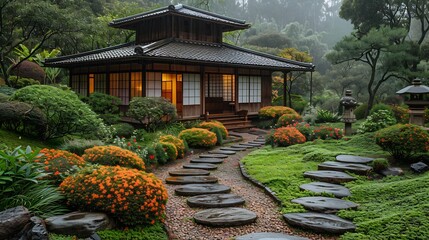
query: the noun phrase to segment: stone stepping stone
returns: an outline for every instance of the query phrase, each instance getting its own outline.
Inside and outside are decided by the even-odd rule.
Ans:
[[[251,141],[246,144],[249,144],[254,145],[261,146],[265,145],[265,142],[261,143],[263,142],[259,142]]]
[[[240,148],[226,147],[221,147],[220,150],[230,151],[234,151],[236,152],[240,151],[244,151],[247,149],[245,148]]]
[[[175,191],[176,194],[182,196],[192,196],[210,194],[214,194],[229,193],[231,190],[231,188],[225,185],[219,184],[188,184],[190,185],[185,185],[177,188]]]
[[[232,207],[241,205],[245,203],[245,200],[241,197],[235,194],[212,194],[208,195],[200,195],[188,198],[187,203],[190,207],[216,208]]]
[[[312,182],[310,183],[301,185],[299,189],[311,191],[317,193],[327,193],[332,194],[336,197],[341,198],[350,196],[351,194],[349,189],[341,185],[323,182]]]
[[[216,183],[218,182],[218,178],[210,176],[179,176],[175,177],[169,177],[165,179],[168,184],[180,185],[189,184],[202,184],[206,183],[207,184],[212,183]]]
[[[228,156],[229,155],[221,154],[202,154],[198,156],[200,157],[198,158],[227,158]]]
[[[235,151],[231,151],[223,150],[217,149],[219,150],[214,150],[207,152],[210,154],[220,154],[229,155],[233,155],[237,153]]]
[[[322,170],[320,171],[308,171],[304,173],[304,177],[306,177],[317,180],[325,182],[334,183],[340,183],[347,182],[355,180],[355,178],[343,172],[335,171],[330,171]]]
[[[369,173],[372,169],[372,167],[362,164],[346,163],[331,161],[327,161],[318,165],[318,169],[321,170],[326,170],[343,171],[347,171],[358,174],[363,175],[365,175]]]
[[[308,240],[308,238],[301,237],[289,235],[281,233],[263,232],[259,232],[261,233],[252,233],[245,235],[236,237],[235,240]]]
[[[363,157],[351,155],[340,155],[336,156],[336,161],[340,162],[349,163],[366,164],[367,164],[373,161],[374,160],[373,158]]]
[[[188,169],[198,169],[209,170],[213,170],[217,169],[217,166],[213,164],[205,163],[188,163],[190,164],[185,164],[184,163],[183,168]]]
[[[196,159],[191,159],[190,162],[193,163],[204,163],[215,164],[219,164],[223,163],[224,160],[216,158],[194,158]]]
[[[209,226],[216,227],[225,227],[240,226],[252,223],[256,220],[257,216],[254,212],[241,208],[236,208],[232,207],[230,208],[219,208],[209,209],[198,212],[194,215],[194,219],[196,223]]]
[[[359,206],[357,204],[350,201],[343,200],[335,198],[323,197],[304,197],[300,198],[294,199],[290,202],[296,203],[301,205],[306,209],[312,211],[324,213],[335,213],[340,210],[347,209],[355,209]]]
[[[259,147],[259,145],[246,143],[239,143],[238,145],[242,147],[244,146],[245,147],[250,148]]]
[[[356,227],[352,222],[348,221],[337,216],[332,214],[316,213],[308,212],[310,213],[291,213],[283,215],[285,220],[291,225],[313,230],[313,231],[325,233],[340,234],[344,233],[348,231],[354,231]]]
[[[253,146],[247,146],[236,144],[237,145],[232,145],[229,147],[234,148],[241,148],[239,149],[243,148],[247,148],[246,149],[255,147]]]
[[[265,139],[256,139],[254,140],[253,141],[253,142],[258,143],[266,144],[264,143],[266,142]]]
[[[206,170],[198,169],[180,169],[178,170],[170,171],[169,174],[171,176],[205,176],[210,175],[210,172]]]

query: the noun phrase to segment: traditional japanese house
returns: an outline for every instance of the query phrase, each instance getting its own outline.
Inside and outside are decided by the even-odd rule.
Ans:
[[[234,19],[199,9],[179,4],[166,7],[115,20],[108,24],[112,27],[132,30],[136,32],[135,42],[47,60],[45,66],[67,68],[70,74],[70,87],[79,94],[86,96],[94,92],[101,92],[119,97],[122,101],[124,112],[133,97],[140,96],[163,97],[169,99],[177,108],[179,117],[183,119],[199,118],[205,114],[232,114],[242,110],[247,110],[249,114],[256,114],[261,107],[271,104],[271,75],[274,70],[288,73],[292,71],[302,71],[309,72],[314,70],[314,65],[290,60],[230,45],[222,41],[224,32],[246,29],[250,27],[245,21]]]

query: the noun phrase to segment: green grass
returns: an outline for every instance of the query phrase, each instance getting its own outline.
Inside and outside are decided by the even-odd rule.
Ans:
[[[352,190],[352,196],[348,199],[359,204],[358,210],[341,211],[340,216],[352,220],[358,226],[355,233],[345,233],[341,239],[423,239],[429,236],[429,173],[422,175],[414,175],[407,172],[404,177],[392,177],[379,180],[370,180],[366,177],[356,176],[359,180],[346,184]],[[303,172],[310,170],[317,170],[317,166],[321,161],[334,160],[337,154],[352,154],[373,157],[388,157],[387,153],[382,151],[374,142],[372,133],[352,137],[347,141],[316,141],[284,148],[276,148],[266,147],[250,154],[242,160],[249,174],[272,189],[282,201],[282,213],[291,212],[305,212],[301,206],[290,202],[293,198],[315,195],[310,192],[299,190],[300,185],[312,181],[303,177]]]
[[[18,146],[24,146],[22,147],[31,146],[32,148],[36,148],[40,149],[42,148],[49,147],[48,148],[57,144],[55,141],[46,142],[40,141],[42,140],[33,139],[21,136],[15,133],[7,131],[3,129],[0,129],[0,149],[8,148],[12,150]]]

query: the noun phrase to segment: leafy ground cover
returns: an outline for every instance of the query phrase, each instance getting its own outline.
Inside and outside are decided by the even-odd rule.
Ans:
[[[32,146],[32,148],[40,149],[45,148],[50,148],[58,144],[54,141],[50,141],[44,142],[39,140],[21,136],[18,134],[2,129],[0,129],[0,149],[4,149],[6,148],[13,149],[18,146],[22,146],[24,147],[28,146]]]
[[[355,175],[359,180],[347,184],[353,195],[348,199],[361,205],[358,210],[344,211],[340,212],[340,216],[353,220],[358,227],[355,233],[348,233],[343,235],[341,239],[421,239],[429,235],[429,174],[417,175],[407,173],[402,177],[392,177],[375,180]],[[324,141],[318,140],[284,148],[276,148],[266,147],[250,154],[242,160],[251,176],[272,189],[282,201],[282,213],[301,212],[305,211],[300,205],[289,202],[295,198],[314,195],[310,192],[300,191],[299,186],[312,181],[303,177],[303,172],[310,170],[316,170],[319,163],[324,161],[335,160],[335,156],[339,154],[352,154],[373,157],[387,157],[388,153],[383,151],[375,144],[373,132],[351,137],[346,140],[332,140]]]

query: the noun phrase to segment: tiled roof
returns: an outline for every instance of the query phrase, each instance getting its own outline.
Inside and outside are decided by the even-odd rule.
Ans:
[[[315,67],[310,63],[304,63],[290,60],[237,47],[227,44],[221,44],[209,43],[175,39],[167,39],[144,45],[123,45],[80,54],[76,55],[66,56],[54,59],[47,59],[45,66],[57,66],[64,67],[72,65],[105,61],[111,62],[117,60],[129,59],[133,58],[138,59],[143,59],[171,61],[175,61],[216,64],[225,65],[244,65],[250,67],[263,67],[272,69],[287,70],[294,70],[311,71]]]
[[[203,19],[210,21],[213,21],[221,23],[236,25],[240,25],[245,28],[249,27],[245,22],[245,21],[232,18],[213,13],[196,8],[180,4],[176,5],[172,5],[151,11],[138,14],[123,18],[114,20],[108,25],[115,27],[119,27],[126,24],[136,22],[143,19],[159,15],[166,14],[173,14],[186,16]]]

